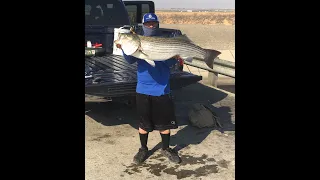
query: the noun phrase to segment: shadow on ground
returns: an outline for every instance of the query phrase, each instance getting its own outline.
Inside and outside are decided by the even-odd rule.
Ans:
[[[179,126],[185,126],[183,129],[179,130],[176,134],[171,136],[172,138],[170,144],[171,146],[175,146],[175,150],[178,151],[192,144],[200,144],[213,130],[217,130],[221,132],[236,130],[232,121],[232,115],[231,106],[234,106],[234,99],[232,99],[225,93],[216,89],[208,87],[200,83],[196,83],[182,89],[173,91],[173,96],[175,104],[177,120]],[[119,102],[109,102],[107,103],[86,103],[86,115],[90,117],[94,120],[106,126],[112,126],[124,124],[130,124],[133,128],[138,129],[138,119],[135,106],[128,106]],[[191,126],[188,119],[188,111],[194,103],[202,103],[207,105],[211,110],[217,114],[223,127],[224,128],[203,128],[201,129]],[[161,142],[151,150],[151,154],[160,148],[161,148]],[[224,106],[219,103],[221,101],[229,101],[231,105]]]

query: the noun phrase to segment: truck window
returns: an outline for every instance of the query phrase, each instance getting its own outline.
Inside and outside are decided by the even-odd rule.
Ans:
[[[136,24],[137,9],[137,5],[126,5],[126,8],[128,12],[129,16],[130,23],[131,25]]]
[[[142,4],[142,13],[141,20],[143,17],[143,15],[150,12],[149,4]]]
[[[135,25],[139,23],[141,23],[142,19],[144,14],[151,12],[150,4],[145,3],[141,3],[141,2],[134,4],[130,2],[133,2],[134,1],[128,1],[127,5],[126,3],[126,8],[128,12],[129,16],[130,22],[131,25]],[[137,20],[137,16],[139,16],[138,18]],[[138,12],[139,11],[141,12]]]
[[[124,5],[122,1],[120,0],[85,0],[85,24],[88,25],[128,25],[129,23],[129,19],[128,14]]]

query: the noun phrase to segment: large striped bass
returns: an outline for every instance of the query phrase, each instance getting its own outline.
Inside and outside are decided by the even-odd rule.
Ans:
[[[137,34],[129,33],[119,33],[118,39],[113,42],[120,45],[126,55],[130,55],[144,60],[154,67],[155,65],[154,61],[164,61],[169,59],[175,56],[179,56],[184,59],[189,59],[195,58],[199,60],[204,62],[209,68],[213,68],[214,59],[222,53],[216,50],[206,49],[202,48],[194,43],[185,35],[178,36],[169,38],[165,37],[150,37],[142,36]]]

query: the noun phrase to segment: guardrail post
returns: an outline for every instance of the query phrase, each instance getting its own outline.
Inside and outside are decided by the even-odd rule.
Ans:
[[[209,72],[208,76],[209,84],[215,87],[217,87],[218,83],[218,73],[214,72]]]

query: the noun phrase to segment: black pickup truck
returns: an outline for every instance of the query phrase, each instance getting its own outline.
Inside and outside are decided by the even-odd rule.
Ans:
[[[134,27],[137,33],[141,33],[141,23],[143,14],[150,12],[154,13],[155,9],[154,2],[150,1],[133,1],[111,0],[85,0],[85,50],[86,54],[85,61],[85,102],[104,102],[119,99],[124,99],[133,100],[136,90],[135,92],[137,80],[136,76],[137,64],[128,64],[122,56],[113,54],[114,40],[114,28],[119,28],[125,26]],[[183,71],[183,60],[171,68],[171,77],[170,82],[172,90],[181,88],[200,81],[202,77]],[[172,37],[172,36],[181,35],[181,31],[174,29],[166,29],[160,27],[163,36]],[[92,47],[87,47],[89,41]]]

